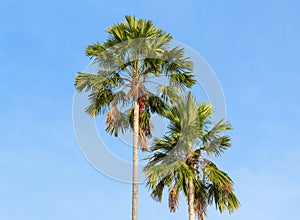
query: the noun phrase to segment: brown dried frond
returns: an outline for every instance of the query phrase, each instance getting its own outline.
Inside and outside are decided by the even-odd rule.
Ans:
[[[146,88],[142,85],[138,86],[137,90],[138,88],[138,97],[144,96],[145,97],[149,96],[148,95],[148,92]]]
[[[113,106],[107,114],[106,119],[106,123],[109,127],[114,128],[114,125],[116,121],[120,118],[121,114],[118,108],[116,107],[118,106]]]
[[[186,164],[192,169],[194,169],[195,165],[196,163],[197,165],[197,160],[193,155],[189,155],[186,160]]]
[[[199,150],[196,150],[193,155],[194,159],[199,159],[199,158],[201,155]]]
[[[170,212],[175,212],[177,210],[179,202],[179,195],[177,190],[175,186],[174,186],[169,193],[169,204]]]
[[[148,96],[148,92],[146,88],[142,85],[137,85],[133,87],[129,90],[128,95],[130,97],[134,97],[135,100],[140,97],[143,96]]]
[[[148,150],[148,143],[145,135],[142,129],[140,127],[139,129],[139,138],[138,143],[142,150],[144,152]]]
[[[207,213],[206,212],[206,207],[204,203],[200,200],[199,199],[195,199],[194,203],[194,207],[195,211],[197,214],[199,220],[204,220],[204,216],[205,217]]]

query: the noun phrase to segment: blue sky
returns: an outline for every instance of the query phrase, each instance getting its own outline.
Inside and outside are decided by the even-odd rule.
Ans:
[[[300,2],[295,0],[239,1],[235,0],[221,1],[212,0],[206,1],[193,0],[181,1],[106,1],[78,0],[68,1],[48,0],[42,1],[0,0],[0,23],[1,105],[0,124],[1,128],[0,165],[0,219],[7,220],[42,219],[46,220],[117,219],[130,219],[131,205],[131,186],[108,178],[96,171],[86,160],[79,150],[72,127],[72,101],[74,92],[73,79],[77,71],[82,71],[89,61],[84,55],[85,46],[96,41],[104,41],[107,36],[104,31],[109,25],[123,20],[125,14],[134,14],[139,17],[153,20],[155,24],[173,35],[175,40],[185,43],[203,55],[215,71],[222,85],[226,99],[228,119],[232,122],[234,129],[230,134],[233,139],[233,147],[216,162],[234,178],[236,191],[243,206],[232,215],[219,215],[214,209],[210,209],[208,219],[256,220],[271,219],[275,220],[288,219],[295,220],[300,219],[298,204],[300,178],[299,119],[300,107],[299,98],[300,66],[299,57],[300,43],[299,12]],[[142,185],[140,189],[139,214],[141,220],[160,219],[187,219],[185,199],[181,197],[179,211],[173,215],[168,212],[166,198],[162,204],[153,202]]]

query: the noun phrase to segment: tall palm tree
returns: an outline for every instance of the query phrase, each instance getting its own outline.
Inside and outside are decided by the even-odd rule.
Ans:
[[[213,125],[210,119],[213,113],[211,104],[201,103],[199,106],[194,96],[189,92],[184,98],[170,107],[164,112],[164,116],[168,118],[170,122],[167,134],[160,139],[155,139],[150,150],[152,152],[145,170],[147,177],[147,186],[151,191],[151,196],[156,200],[161,201],[164,188],[169,188],[169,207],[171,212],[175,212],[177,208],[179,192],[183,192],[186,196],[188,201],[189,220],[195,220],[195,210],[200,220],[203,220],[206,214],[207,206],[214,203],[221,213],[227,209],[230,213],[239,207],[239,202],[233,191],[233,182],[227,174],[219,169],[214,163],[205,157],[211,155],[220,156],[230,145],[230,138],[222,133],[233,128],[224,119]]]
[[[133,131],[133,168],[132,191],[132,219],[137,220],[138,216],[138,148],[147,149],[147,137],[151,137],[150,113],[161,113],[165,105],[163,99],[167,100],[166,96],[169,90],[183,89],[187,87],[191,87],[195,82],[191,72],[193,67],[191,61],[184,57],[184,53],[183,49],[177,47],[171,48],[169,44],[172,38],[171,35],[154,26],[152,22],[148,20],[138,19],[133,16],[125,16],[126,21],[110,26],[106,31],[109,35],[107,40],[102,45],[98,42],[86,47],[86,54],[99,66],[97,74],[83,73],[78,73],[75,79],[75,85],[78,92],[84,91],[89,92],[90,105],[87,107],[86,111],[90,116],[95,117],[99,114],[106,114],[107,131],[116,136],[130,127]],[[158,93],[152,92],[148,89],[150,83],[155,83],[153,80],[158,77],[165,77],[169,83],[158,87]]]

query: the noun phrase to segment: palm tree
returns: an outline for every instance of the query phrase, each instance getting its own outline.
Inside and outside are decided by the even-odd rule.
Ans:
[[[90,116],[95,117],[99,114],[106,114],[107,131],[116,136],[130,127],[133,131],[133,168],[132,191],[132,219],[137,220],[138,216],[138,148],[147,149],[147,137],[151,137],[150,113],[156,113],[160,114],[163,110],[165,105],[163,99],[167,100],[166,94],[171,90],[182,89],[192,86],[195,82],[192,73],[192,62],[184,57],[184,50],[178,47],[172,48],[168,45],[172,39],[171,35],[154,26],[152,22],[148,20],[138,19],[133,16],[125,16],[126,21],[110,26],[106,31],[109,35],[107,40],[102,45],[98,42],[86,47],[86,55],[90,57],[99,66],[97,74],[83,73],[78,73],[75,80],[76,89],[80,92],[84,91],[89,92],[90,105],[87,107],[86,111]],[[169,81],[168,85],[162,85],[158,86],[158,93],[152,92],[148,89],[150,83],[156,83],[152,80],[158,77],[164,77]]]
[[[189,92],[184,98],[170,107],[164,112],[164,116],[168,118],[170,122],[167,134],[160,139],[155,139],[150,150],[152,152],[145,170],[147,177],[147,182],[146,186],[151,190],[151,196],[156,200],[161,201],[164,188],[169,188],[169,207],[171,212],[175,212],[178,206],[178,200],[179,192],[183,192],[188,199],[189,219],[195,220],[195,210],[199,219],[203,220],[206,214],[207,206],[214,203],[217,209],[221,212],[227,209],[230,213],[239,207],[239,202],[233,191],[233,182],[227,174],[219,169],[213,162],[205,158],[205,156],[213,155],[220,156],[230,145],[230,138],[222,133],[233,128],[224,119],[213,125],[210,119],[213,113],[211,105],[206,103],[197,104],[195,97]]]

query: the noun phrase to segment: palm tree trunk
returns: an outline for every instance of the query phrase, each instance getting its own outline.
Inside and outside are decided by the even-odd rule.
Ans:
[[[194,207],[194,188],[193,179],[191,176],[189,180],[189,185],[188,200],[189,216],[189,220],[195,220]]]
[[[134,105],[134,123],[133,142],[133,174],[132,193],[132,220],[137,220],[138,218],[138,151],[139,125],[139,106],[137,98],[135,98]]]

